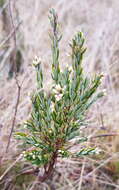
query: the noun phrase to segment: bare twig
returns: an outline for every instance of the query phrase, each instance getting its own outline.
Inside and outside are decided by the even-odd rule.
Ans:
[[[102,134],[94,136],[89,137],[89,139],[91,139],[103,137],[115,136],[119,136],[119,133],[109,133],[105,134]]]
[[[9,0],[8,3],[9,10],[11,21],[12,27],[14,32],[13,33],[14,46],[13,61],[14,64],[13,67],[14,65],[15,79],[18,91],[16,104],[15,107],[14,117],[13,118],[12,125],[10,133],[8,140],[7,147],[6,146],[6,151],[7,153],[10,143],[12,134],[14,129],[16,118],[18,107],[19,102],[20,98],[21,86],[19,83],[17,76],[17,72],[16,61],[16,54],[17,50],[16,37],[16,31],[13,19],[12,10],[11,4],[12,0]]]
[[[15,107],[14,117],[13,117],[11,130],[9,136],[7,145],[6,150],[7,153],[9,147],[12,134],[14,129],[16,118],[18,107],[19,102],[20,98],[21,87],[16,79],[17,89],[18,87],[18,92],[17,99]]]

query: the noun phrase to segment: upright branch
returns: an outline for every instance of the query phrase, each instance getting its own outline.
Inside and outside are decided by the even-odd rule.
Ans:
[[[59,28],[58,17],[55,11],[53,10],[55,9],[51,9],[50,12],[50,13],[49,17],[52,29],[52,34],[50,35],[52,42],[52,47],[51,45],[52,53],[52,76],[53,80],[55,80],[58,84],[59,72],[60,72],[59,65],[59,43],[61,39],[62,36],[61,35],[59,32]]]

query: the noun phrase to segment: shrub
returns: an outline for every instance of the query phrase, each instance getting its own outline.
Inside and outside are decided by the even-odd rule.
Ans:
[[[82,142],[87,140],[86,136],[81,138],[80,133],[80,126],[85,125],[86,119],[86,114],[91,105],[99,98],[103,96],[103,92],[97,93],[96,92],[101,82],[102,75],[96,76],[92,79],[84,75],[82,64],[83,57],[86,50],[84,46],[84,38],[82,32],[78,32],[74,37],[70,45],[71,49],[72,66],[64,68],[64,71],[61,71],[59,61],[59,44],[61,37],[59,30],[58,19],[56,12],[52,9],[49,17],[52,29],[52,33],[50,36],[52,43],[51,47],[52,51],[52,72],[51,76],[53,81],[53,85],[52,86],[49,95],[44,91],[43,80],[43,75],[41,65],[41,60],[37,56],[33,62],[33,64],[36,70],[37,82],[37,90],[33,93],[32,98],[32,112],[29,120],[24,124],[27,129],[26,134],[21,132],[17,133],[17,137],[25,141],[31,148],[27,151],[24,152],[24,158],[39,167],[44,167],[44,175],[39,177],[39,180],[42,181],[46,180],[52,173],[53,169],[58,157],[69,157],[69,158],[82,156],[83,155],[89,155],[97,152],[99,150],[96,148],[85,148],[78,151],[80,152],[72,153],[70,150],[71,140],[74,139],[73,143],[78,144]]]

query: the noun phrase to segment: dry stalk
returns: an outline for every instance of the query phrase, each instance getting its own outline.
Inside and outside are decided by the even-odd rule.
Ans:
[[[12,0],[9,0],[8,3],[9,11],[10,15],[11,23],[13,30],[13,35],[12,35],[14,43],[14,48],[13,57],[14,69],[15,75],[15,79],[18,91],[17,95],[17,99],[15,107],[14,117],[13,118],[11,130],[9,136],[7,145],[6,150],[6,154],[9,148],[10,143],[12,134],[14,129],[16,118],[18,107],[20,98],[21,86],[21,85],[18,80],[17,75],[16,59],[17,44],[16,43],[16,26],[15,28],[12,12],[12,5],[11,7]]]
[[[115,157],[119,156],[119,152],[118,152],[114,154],[110,157],[104,161],[97,167],[92,171],[85,176],[83,177],[86,178],[90,176],[103,166],[106,164]]]
[[[88,138],[91,139],[103,137],[115,136],[119,136],[119,133],[109,133],[105,134],[102,134],[90,137]]]
[[[78,190],[81,190],[82,186],[83,178],[83,174],[84,172],[86,159],[84,157],[84,160],[82,166],[81,173],[80,177]]]
[[[14,33],[18,30],[20,25],[22,22],[19,22],[15,27],[5,39],[1,42],[0,47],[0,48],[4,46],[4,44],[5,44],[13,37]]]

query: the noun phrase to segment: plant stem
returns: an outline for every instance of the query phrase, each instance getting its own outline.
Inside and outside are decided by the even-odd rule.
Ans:
[[[51,176],[53,172],[54,166],[56,162],[58,155],[58,150],[56,150],[53,154],[51,158],[51,162],[50,160],[49,165],[47,170],[45,169],[43,176],[38,176],[38,179],[40,182],[44,182],[46,180],[50,177],[51,177]],[[23,173],[20,174],[23,175],[27,175],[25,174],[30,175],[32,174],[35,175],[37,174],[38,175],[38,168],[36,168],[36,169],[23,172]]]

